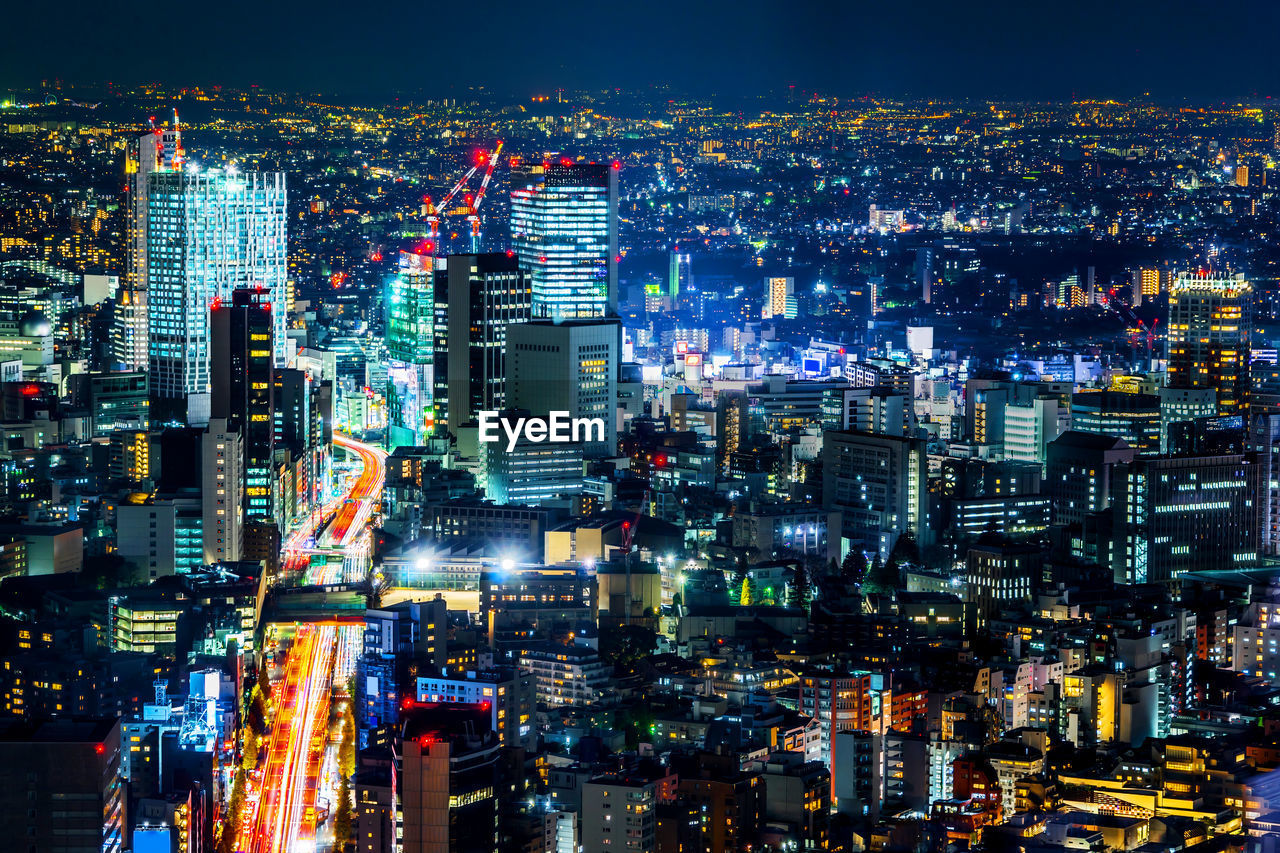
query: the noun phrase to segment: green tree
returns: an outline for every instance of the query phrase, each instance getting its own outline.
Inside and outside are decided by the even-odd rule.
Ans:
[[[868,569],[865,556],[859,549],[854,548],[845,556],[840,568],[841,579],[846,583],[860,583],[864,581]]]
[[[872,566],[863,585],[864,592],[886,594],[894,592],[902,587],[901,572],[898,562],[892,558],[886,562],[877,554]]]
[[[653,654],[657,646],[657,637],[654,631],[643,625],[612,625],[600,628],[599,649],[601,659],[605,662],[614,665],[616,672],[629,673],[645,658]]]
[[[272,696],[272,687],[267,666],[263,666],[258,673],[257,682],[257,686],[265,703],[270,703]]]
[[[349,704],[343,717],[342,730],[342,739],[339,751],[339,763],[340,771],[344,779],[350,776],[355,772],[357,735],[354,717]]]
[[[788,591],[788,605],[793,608],[808,609],[812,594],[808,571],[804,565],[797,564],[794,571],[794,576]]]
[[[352,834],[353,827],[352,822],[351,798],[348,778],[344,775],[340,780],[334,814],[334,827],[335,849],[339,851],[345,850]]]
[[[255,768],[257,763],[260,743],[259,735],[251,728],[246,728],[244,736],[244,741],[242,753],[242,761],[241,766],[245,772],[250,772]]]
[[[234,853],[235,849],[237,832],[241,819],[245,795],[245,773],[243,769],[239,769],[236,774],[228,801],[225,819],[216,849],[218,853]]]

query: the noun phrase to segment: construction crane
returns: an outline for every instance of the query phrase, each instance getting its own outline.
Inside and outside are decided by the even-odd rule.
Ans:
[[[478,211],[490,183],[504,143],[499,139],[492,154],[482,150],[477,153],[476,161],[442,198],[439,204],[433,204],[429,196],[424,199],[428,210],[426,218],[430,226],[432,246],[439,246],[439,230],[441,218],[449,213],[449,206],[483,165],[485,168],[480,186],[476,194],[463,196],[463,204],[457,211],[465,215],[471,226],[471,252],[479,252],[480,232],[480,222]]]

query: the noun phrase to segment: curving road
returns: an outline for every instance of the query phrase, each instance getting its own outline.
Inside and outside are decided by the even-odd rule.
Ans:
[[[335,799],[337,780],[323,771],[329,739],[330,694],[335,684],[343,686],[355,670],[363,637],[363,619],[339,620],[299,624],[283,665],[273,684],[275,711],[264,758],[247,786],[245,808],[234,848],[241,853],[309,853],[317,848],[316,808],[322,785],[330,803]],[[308,583],[327,583],[343,580],[343,565],[357,564],[368,555],[371,539],[367,525],[380,499],[385,473],[385,451],[336,432],[333,443],[359,458],[363,466],[344,497],[332,502],[287,540],[283,549],[285,571],[304,571]],[[338,561],[311,559],[316,551],[331,553]],[[317,537],[318,528],[329,516],[333,519],[322,536]]]

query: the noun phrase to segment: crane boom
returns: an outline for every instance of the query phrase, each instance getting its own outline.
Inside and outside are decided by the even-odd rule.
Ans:
[[[499,140],[492,155],[490,156],[488,165],[476,196],[471,207],[471,213],[475,214],[480,206],[491,180],[503,146],[503,142]]]

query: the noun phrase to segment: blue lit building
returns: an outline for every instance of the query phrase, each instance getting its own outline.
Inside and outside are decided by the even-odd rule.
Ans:
[[[240,289],[263,289],[269,296],[273,332],[272,351],[276,366],[284,363],[287,262],[285,174],[209,170],[153,173],[149,179],[147,207],[147,286],[148,358],[153,420],[205,424],[209,418],[211,385],[211,309]]]
[[[513,169],[510,225],[513,246],[521,267],[530,272],[534,317],[556,320],[597,318],[616,314],[618,234],[616,166],[564,162],[525,169]]]

